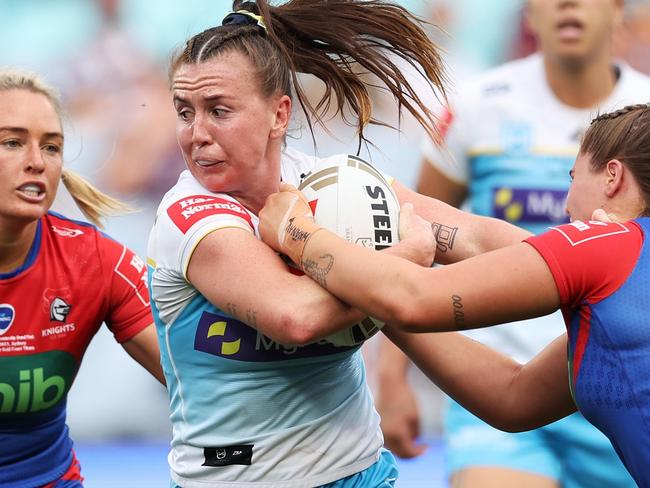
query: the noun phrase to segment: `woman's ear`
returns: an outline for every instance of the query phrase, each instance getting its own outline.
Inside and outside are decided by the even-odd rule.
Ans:
[[[283,95],[277,99],[277,104],[275,108],[274,118],[272,123],[270,135],[271,139],[284,138],[287,131],[291,113],[292,103],[290,97],[286,95]]]
[[[611,198],[622,188],[625,170],[625,166],[617,159],[612,159],[606,164],[605,169],[606,187],[605,192],[607,197]]]

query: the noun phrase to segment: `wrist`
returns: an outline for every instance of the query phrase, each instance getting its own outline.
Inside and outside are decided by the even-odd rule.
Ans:
[[[311,236],[316,232],[321,229],[311,218],[305,216],[293,217],[288,221],[284,230],[284,237],[282,245],[284,253],[296,264],[301,265],[301,259],[306,245]]]

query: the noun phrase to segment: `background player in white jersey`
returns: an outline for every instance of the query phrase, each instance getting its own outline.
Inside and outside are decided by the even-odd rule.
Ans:
[[[581,133],[594,115],[631,103],[647,101],[650,90],[650,79],[613,60],[611,54],[611,35],[621,22],[623,2],[619,0],[528,0],[527,20],[538,41],[539,52],[527,58],[503,65],[458,88],[446,114],[445,143],[439,149],[429,142],[424,145],[424,160],[418,190],[457,206],[467,198],[472,212],[504,219],[537,233],[565,221],[565,200],[569,182],[568,174],[578,150]],[[522,487],[634,486],[605,437],[578,414],[531,433],[509,434],[497,431],[470,414],[454,402],[450,402],[445,422],[449,469],[453,487]],[[388,446],[400,455],[411,456],[420,453],[414,439],[417,412],[405,376],[407,359],[385,340],[380,380],[382,422]],[[554,314],[522,327],[513,324],[472,332],[471,336],[524,363],[564,331],[561,315]],[[454,243],[437,249],[444,254]]]

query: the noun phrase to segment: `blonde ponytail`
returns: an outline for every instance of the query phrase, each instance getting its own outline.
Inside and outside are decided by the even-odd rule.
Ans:
[[[108,195],[102,192],[96,188],[79,175],[69,170],[64,169],[61,178],[63,183],[79,208],[83,213],[91,222],[99,227],[103,227],[102,220],[107,217],[133,212],[135,210],[127,204]]]

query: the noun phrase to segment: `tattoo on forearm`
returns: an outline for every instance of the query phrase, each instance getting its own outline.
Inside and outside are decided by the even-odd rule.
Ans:
[[[257,312],[255,310],[251,309],[247,309],[246,314],[246,323],[252,327],[256,327],[257,325],[257,321],[256,316]]]
[[[454,322],[456,326],[460,329],[465,329],[465,314],[463,308],[462,297],[458,295],[451,295],[454,316]]]
[[[334,258],[331,254],[325,254],[319,257],[320,263],[314,260],[308,259],[302,261],[301,265],[304,272],[320,285],[325,288],[327,288],[327,281],[326,279],[329,272],[333,266]]]
[[[443,253],[453,248],[454,242],[458,229],[458,227],[451,227],[438,223],[433,222],[431,225],[433,233],[436,239],[437,246],[437,250]]]
[[[235,318],[237,317],[237,307],[234,303],[228,302],[226,305],[226,312],[230,315]]]
[[[293,241],[306,241],[311,233],[303,230],[299,228],[293,224],[295,217],[289,218],[289,220],[285,229],[285,233],[290,236]]]

